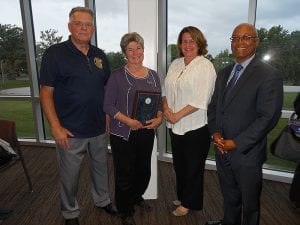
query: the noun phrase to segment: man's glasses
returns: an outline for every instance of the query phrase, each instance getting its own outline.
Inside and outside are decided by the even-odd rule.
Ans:
[[[250,41],[251,39],[255,39],[258,37],[256,36],[242,35],[244,36],[234,36],[230,37],[231,42],[237,42],[241,40],[244,41]]]

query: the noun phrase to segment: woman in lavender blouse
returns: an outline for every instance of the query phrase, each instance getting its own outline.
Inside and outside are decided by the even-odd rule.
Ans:
[[[137,90],[161,92],[161,89],[159,77],[155,71],[143,66],[144,52],[144,40],[138,33],[134,32],[125,34],[122,38],[120,43],[122,51],[127,60],[127,64],[113,71],[107,84],[104,102],[104,111],[109,115],[110,119],[109,125],[110,141],[114,163],[115,179],[115,193],[116,205],[121,216],[123,225],[135,225],[133,218],[134,212],[134,206],[139,206],[146,210],[150,210],[150,206],[146,204],[142,196],[147,188],[150,179],[151,171],[151,155],[154,141],[155,129],[162,123],[162,107],[160,103],[157,117],[148,121],[145,126],[139,121],[131,118],[133,107],[135,94]]]

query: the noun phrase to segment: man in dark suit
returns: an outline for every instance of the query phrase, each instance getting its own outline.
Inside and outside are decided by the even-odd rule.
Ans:
[[[267,137],[268,132],[275,126],[281,114],[283,99],[283,83],[282,74],[271,66],[260,61],[255,54],[259,41],[255,27],[250,24],[244,23],[238,25],[233,31],[231,39],[231,47],[236,63],[228,66],[219,72],[216,81],[214,93],[210,104],[208,108],[208,125],[216,151],[216,160],[218,175],[222,192],[224,199],[224,216],[222,220],[218,221],[208,221],[205,225],[258,225],[260,217],[260,198],[262,186],[262,166],[266,159]]]

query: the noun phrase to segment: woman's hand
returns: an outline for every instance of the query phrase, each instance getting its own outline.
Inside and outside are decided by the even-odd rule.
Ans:
[[[177,123],[180,120],[184,117],[189,115],[197,111],[199,109],[197,108],[192,106],[188,104],[189,105],[187,105],[178,111],[176,113],[172,111],[169,107],[164,107],[164,116],[167,121],[173,124]]]
[[[177,123],[180,119],[180,118],[177,113],[173,113],[170,109],[170,111],[166,111],[166,113],[164,113],[164,116],[165,120],[166,120],[171,123],[173,124]]]
[[[162,112],[158,112],[157,115],[157,117],[150,120],[146,121],[146,126],[145,124],[144,128],[151,129],[155,129],[159,127],[161,125],[163,118]]]
[[[164,114],[164,119],[169,122],[174,124],[175,123],[179,120],[176,119],[178,119],[175,114],[171,109],[172,108],[166,107],[164,107],[164,112],[163,116]]]
[[[130,130],[137,130],[143,128],[143,124],[139,121],[134,119],[129,118],[128,121],[127,125],[132,129]]]

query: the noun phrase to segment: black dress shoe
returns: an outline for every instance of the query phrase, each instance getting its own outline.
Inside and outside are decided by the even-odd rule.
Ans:
[[[98,207],[102,209],[107,213],[113,215],[119,214],[118,213],[117,208],[111,203],[109,203],[109,204],[103,207]]]
[[[12,209],[0,209],[0,220],[3,220],[8,218],[9,216],[13,211]]]
[[[8,214],[13,212],[13,209],[4,209],[0,208],[0,214]]]
[[[79,222],[77,218],[74,218],[70,219],[65,219],[65,225],[79,225]]]
[[[10,214],[8,213],[0,213],[0,220],[4,220],[8,218]]]
[[[148,212],[152,211],[152,207],[147,203],[145,202],[147,201],[143,200],[139,202],[136,204],[136,205],[145,211]]]
[[[127,216],[129,217],[122,217],[122,225],[136,225],[136,224],[132,216]]]
[[[224,225],[222,222],[222,220],[216,220],[214,221],[208,221],[204,224],[207,225]]]

